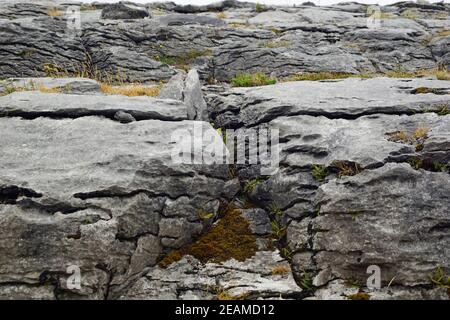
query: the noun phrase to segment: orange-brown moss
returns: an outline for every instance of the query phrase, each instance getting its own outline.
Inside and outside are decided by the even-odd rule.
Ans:
[[[357,292],[359,293],[349,295],[348,294],[347,299],[352,300],[370,300],[370,294],[362,292]]]
[[[178,250],[171,252],[162,259],[159,264],[162,267],[166,267],[175,262],[180,260],[185,255],[192,255],[203,263],[210,262],[222,262],[233,258],[239,261],[243,261],[253,256],[257,250],[256,238],[251,232],[248,221],[243,218],[239,209],[231,208],[211,229],[210,231],[203,235],[195,242]]]

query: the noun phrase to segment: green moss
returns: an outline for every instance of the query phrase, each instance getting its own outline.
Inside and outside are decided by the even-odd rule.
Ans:
[[[362,292],[357,292],[359,293],[349,295],[348,294],[347,299],[352,300],[370,300],[370,294]]]
[[[256,74],[244,73],[240,74],[233,78],[231,81],[232,86],[237,87],[246,87],[263,86],[276,84],[277,80],[268,76],[261,72],[254,73]]]
[[[243,261],[253,256],[257,250],[256,238],[251,232],[248,221],[242,217],[240,209],[230,209],[211,229],[210,231],[203,235],[195,242],[178,250],[172,252],[164,257],[159,264],[162,267],[166,267],[175,262],[180,260],[185,255],[191,255],[204,263],[209,261],[214,262],[222,262],[233,258],[239,261]]]
[[[316,181],[321,182],[323,182],[325,179],[328,173],[326,166],[314,164],[312,166],[312,175]]]

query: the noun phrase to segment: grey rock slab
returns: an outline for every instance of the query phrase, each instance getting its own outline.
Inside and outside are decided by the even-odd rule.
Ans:
[[[134,4],[120,2],[118,3],[109,4],[103,7],[101,17],[103,19],[142,19],[150,16],[149,12],[145,7]]]
[[[450,82],[424,78],[408,79],[378,78],[367,79],[350,78],[342,80],[286,82],[268,86],[248,88],[234,88],[209,100],[211,116],[219,127],[252,126],[270,121],[280,116],[302,115],[325,116],[331,118],[355,118],[360,116],[379,113],[396,114],[409,114],[435,110],[450,101]],[[443,94],[412,94],[413,90],[421,87],[441,89]]]
[[[301,248],[314,255],[314,259],[305,259],[302,265],[297,265],[294,261],[294,269],[298,271],[303,268],[318,276],[322,271],[327,270],[330,279],[358,280],[365,284],[367,266],[376,265],[381,268],[381,278],[383,287],[393,280],[392,287],[413,288],[419,286],[431,285],[430,277],[440,266],[448,274],[450,259],[448,229],[450,198],[450,186],[448,173],[437,173],[420,170],[416,171],[407,164],[387,164],[379,169],[365,171],[356,176],[333,180],[321,186],[317,194],[316,203],[319,209],[318,215],[307,219],[300,224],[290,225],[288,229],[288,241],[298,241],[297,250]],[[306,242],[300,243],[302,238],[297,237],[289,228],[300,228],[298,232],[305,234],[305,228],[308,230],[303,238]]]
[[[379,290],[374,290],[368,289],[363,287],[362,292],[368,293],[371,300],[446,300],[448,298],[445,288],[436,288],[429,290],[420,287],[414,288],[405,288],[393,286],[388,288],[384,287]],[[312,300],[318,299],[319,300],[345,300],[349,299],[354,295],[361,291],[359,288],[351,287],[345,281],[339,280],[335,280],[330,282],[330,283],[314,292],[314,296]]]
[[[198,215],[199,210],[204,209],[217,214],[220,199],[229,199],[235,192],[227,187],[228,169],[226,165],[204,165],[178,164],[173,161],[172,154],[174,146],[171,136],[174,131],[183,129],[183,136],[193,136],[194,124],[200,124],[204,131],[216,132],[209,124],[186,121],[176,122],[149,120],[125,124],[99,117],[89,117],[56,120],[42,117],[32,120],[6,117],[0,119],[2,131],[0,165],[0,226],[7,231],[1,240],[0,283],[15,283],[14,288],[9,288],[10,292],[17,291],[17,297],[33,298],[48,283],[58,287],[54,298],[73,298],[78,296],[95,299],[113,298],[118,296],[148,267],[154,265],[163,249],[177,248],[188,243],[206,227]],[[67,287],[68,265],[81,267],[83,279],[81,292]],[[208,146],[201,135],[194,138],[203,150]],[[216,142],[223,145],[219,137]]]
[[[272,233],[272,228],[270,219],[268,214],[265,210],[257,208],[258,209],[242,209],[242,216],[247,220],[248,220],[250,229],[254,234],[262,236],[263,235],[268,235]]]
[[[124,299],[157,299],[161,298],[172,299],[216,299],[220,293],[236,297],[242,296],[248,299],[263,299],[290,298],[302,295],[302,291],[295,282],[290,271],[289,264],[279,256],[279,251],[258,251],[255,256],[242,262],[237,261],[233,259],[222,263],[208,263],[204,265],[191,256],[186,256],[181,260],[171,265],[166,269],[155,267],[139,280],[124,294],[119,298]],[[275,268],[287,270],[278,274],[274,273]]]
[[[188,109],[188,118],[192,120],[207,120],[207,115],[206,111],[207,107],[206,101],[204,99],[201,84],[197,70],[193,69],[187,74],[185,82],[185,87],[183,93],[183,100]]]
[[[83,78],[50,78],[11,78],[0,82],[0,94],[5,91],[5,87],[11,87],[21,89],[23,88],[27,90],[38,90],[42,88],[47,89],[56,89],[66,93],[82,94],[89,93],[100,93],[100,84],[96,81],[91,79]]]
[[[147,97],[131,97],[115,95],[80,95],[51,93],[29,92],[16,92],[0,98],[0,116],[20,116],[28,118],[33,118],[41,116],[45,116],[59,118],[74,118],[93,115],[104,116],[113,119],[117,112],[121,111],[127,113],[138,120],[157,119],[162,120],[179,121],[187,119],[187,108],[183,103],[173,100],[164,100]]]
[[[81,39],[75,34],[71,33],[67,26],[67,21],[62,17],[54,17],[45,16],[37,18],[28,18],[13,20],[0,20],[0,77],[6,78],[13,77],[39,77],[46,76],[48,71],[48,66],[64,71],[76,73],[87,58]]]
[[[183,93],[185,85],[185,81],[186,75],[182,73],[179,73],[174,76],[165,84],[163,86],[158,97],[162,99],[166,99],[183,100]]]

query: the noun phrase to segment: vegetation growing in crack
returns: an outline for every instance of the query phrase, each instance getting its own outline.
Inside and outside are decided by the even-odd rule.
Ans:
[[[291,268],[285,265],[277,265],[279,266],[276,266],[271,270],[271,274],[274,275],[283,275],[291,273]]]
[[[59,17],[63,15],[63,12],[57,8],[51,8],[47,11],[47,15],[51,17]]]
[[[328,174],[328,170],[327,169],[324,165],[314,164],[312,166],[312,175],[317,182],[324,182],[325,179]]]
[[[256,12],[261,13],[267,11],[267,8],[265,6],[260,3],[256,3],[255,10]]]
[[[436,106],[440,109],[436,112],[438,114],[436,115],[443,116],[450,115],[450,109],[448,105],[446,104],[442,104],[444,105]]]
[[[278,40],[274,41],[268,41],[261,44],[260,47],[265,48],[271,49],[280,48],[287,48],[291,46],[292,44],[290,41],[286,40]]]
[[[248,194],[252,192],[260,182],[261,182],[259,178],[253,178],[255,179],[248,180],[245,185],[243,191],[246,194]]]
[[[157,55],[153,57],[153,59],[164,64],[174,66],[187,72],[191,68],[191,64],[197,59],[201,57],[207,57],[212,56],[213,52],[211,49],[206,49],[202,50],[191,50],[179,56],[175,56]]]
[[[361,166],[359,164],[345,161],[337,161],[333,163],[333,165],[337,171],[338,178],[341,178],[345,176],[353,176],[359,174],[363,170]]]
[[[446,274],[443,268],[439,266],[433,273],[430,277],[430,281],[431,281],[433,285],[444,288],[450,291],[450,275]]]
[[[242,73],[233,78],[231,81],[232,86],[237,87],[246,87],[263,86],[276,84],[277,80],[277,79],[268,76],[261,72],[258,72],[254,74],[246,73]]]
[[[248,221],[241,216],[241,210],[234,208],[229,208],[221,218],[214,225],[208,232],[198,238],[195,242],[180,249],[172,252],[165,256],[158,264],[162,267],[167,267],[173,263],[179,261],[184,255],[192,255],[203,263],[210,262],[222,262],[233,258],[239,261],[243,261],[253,256],[257,250],[256,238],[250,230]]]
[[[122,95],[132,97],[138,96],[142,96],[157,97],[160,93],[161,89],[161,85],[147,86],[139,83],[133,84],[129,84],[121,85],[117,86],[106,83],[101,83],[101,92],[112,95]]]
[[[415,152],[419,152],[423,150],[426,139],[428,139],[429,128],[421,126],[417,128],[410,134],[404,130],[388,133],[386,133],[389,141],[400,143],[410,144],[415,146]]]
[[[358,292],[358,293],[348,295],[345,297],[349,300],[370,300],[371,297],[369,293],[362,292]]]
[[[308,272],[304,271],[303,271],[298,282],[299,286],[305,291],[313,291],[314,289],[312,277]]]

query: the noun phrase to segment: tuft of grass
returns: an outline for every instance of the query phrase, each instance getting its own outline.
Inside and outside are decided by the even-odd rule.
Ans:
[[[205,57],[212,56],[213,52],[211,49],[205,49],[203,50],[192,50],[185,53],[181,56],[170,56],[158,55],[152,58],[162,63],[168,65],[174,66],[185,71],[189,71],[190,67],[194,60],[201,57]]]
[[[262,44],[261,43],[261,47],[266,48],[272,49],[279,48],[287,48],[291,46],[292,44],[290,41],[286,40],[279,40],[277,41],[269,41]]]
[[[362,292],[359,292],[355,294],[351,294],[347,296],[347,299],[350,300],[370,300],[370,294]]]
[[[254,73],[256,74],[244,73],[240,74],[233,78],[231,81],[232,86],[237,87],[248,87],[261,86],[272,85],[276,83],[277,81],[276,79],[266,75],[265,74],[261,72]]]
[[[244,294],[242,294],[237,296],[229,294],[227,291],[223,290],[222,290],[218,292],[216,296],[217,300],[228,301],[244,300],[248,298],[248,295]]]
[[[441,116],[445,116],[450,114],[450,110],[448,105],[445,104],[445,105],[438,106],[440,107],[440,109],[437,113],[437,115]]]
[[[323,165],[312,164],[312,175],[316,181],[321,182],[323,182],[325,179],[328,173],[328,172],[327,168]]]
[[[251,25],[248,23],[231,23],[227,25],[229,26],[228,27],[236,29],[248,28]]]
[[[401,13],[400,15],[405,18],[408,19],[415,20],[419,19],[419,13],[417,9],[413,9],[409,8],[411,9],[407,9],[402,12]]]
[[[450,170],[450,166],[446,164],[445,164],[437,161],[433,162],[433,169],[438,172],[448,172]]]
[[[172,252],[167,255],[159,262],[159,266],[165,268],[175,262],[179,261],[185,255],[192,255],[203,263],[210,262],[222,262],[233,258],[239,261],[243,261],[253,256],[258,249],[256,241],[256,236],[251,232],[248,221],[241,216],[241,210],[233,208],[228,208],[224,215],[208,232],[204,234],[195,242]]]
[[[267,10],[265,6],[259,3],[256,3],[255,10],[256,12],[261,13],[266,11]]]
[[[407,132],[402,130],[403,131],[399,131],[392,133],[388,133],[387,135],[389,136],[389,140],[395,142],[401,142],[408,143],[410,142],[410,138]]]
[[[415,158],[411,158],[408,162],[413,169],[418,170],[423,167],[423,161],[421,159]]]
[[[353,176],[359,174],[362,170],[361,166],[356,163],[352,163],[343,161],[338,161],[340,162],[335,163],[335,165],[338,170],[338,177],[341,178],[345,176]]]
[[[293,257],[294,254],[292,250],[288,247],[284,247],[282,248],[280,253],[282,257],[289,261],[291,261]]]
[[[91,4],[87,4],[83,3],[80,7],[80,11],[92,11],[97,10],[97,7],[95,5]]]
[[[328,72],[303,72],[298,74],[292,75],[287,78],[287,81],[319,81],[323,80],[342,79],[353,77],[356,75],[346,73]]]
[[[214,217],[214,213],[211,213],[206,211],[202,209],[199,209],[197,213],[198,217],[202,220],[207,221],[213,218]]]
[[[413,90],[412,91],[413,94],[426,94],[430,93],[435,94],[439,94],[439,90],[434,89],[436,88],[423,87],[419,87]]]
[[[271,271],[271,274],[274,275],[283,275],[288,274],[292,271],[291,270],[288,266],[284,265],[277,265],[279,266],[275,266]]]
[[[131,97],[140,96],[144,96],[155,97],[159,95],[161,88],[161,86],[148,87],[141,84],[131,84],[119,86],[114,86],[110,84],[106,83],[101,83],[101,92],[112,95],[122,95]]]
[[[61,93],[62,89],[60,87],[48,88],[50,87],[40,86],[39,89],[40,92],[43,93]]]
[[[436,33],[437,36],[441,37],[445,37],[450,36],[450,30],[444,30],[446,29],[442,30],[441,30]]]
[[[278,206],[274,203],[270,205],[268,209],[269,209],[270,213],[272,213],[274,216],[279,217],[283,217],[284,215],[283,211],[280,210]]]
[[[416,129],[413,134],[414,139],[419,140],[424,140],[428,138],[429,129],[426,127],[420,127]]]
[[[431,282],[435,285],[443,288],[450,289],[450,275],[446,275],[445,272],[442,267],[438,267],[430,277]]]
[[[307,272],[303,272],[302,276],[301,274],[299,286],[305,291],[311,291],[314,289],[312,277]]]
[[[63,15],[63,12],[56,8],[51,8],[47,11],[47,15],[53,17],[59,17]]]
[[[286,233],[286,227],[281,226],[277,221],[273,220],[271,223],[272,231],[273,235],[278,239],[281,239]]]
[[[260,181],[257,177],[246,182],[243,192],[246,194],[247,194],[251,193],[254,189],[260,182]]]
[[[227,16],[225,12],[220,12],[216,14],[216,15],[218,19],[223,20],[227,18]]]

